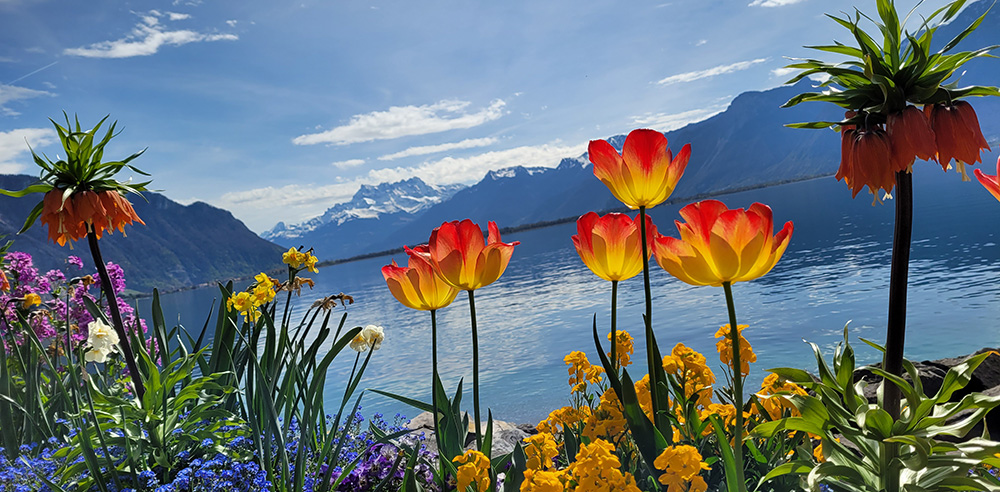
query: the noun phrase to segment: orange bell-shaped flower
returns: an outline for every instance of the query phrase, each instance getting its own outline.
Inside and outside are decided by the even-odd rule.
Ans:
[[[844,179],[852,191],[853,198],[867,185],[871,193],[877,195],[877,190],[882,189],[887,193],[891,192],[895,184],[895,172],[906,168],[907,166],[899,167],[900,163],[893,158],[890,141],[886,132],[876,125],[868,129],[861,129],[845,126],[842,130],[842,155],[841,164],[836,175],[837,181]]]
[[[756,202],[747,209],[729,209],[721,202],[714,200],[706,200],[685,206],[679,213],[687,222],[675,221],[682,239],[662,236],[657,238],[654,247],[655,260],[670,274],[687,284],[719,286],[727,282],[748,281],[762,276],[771,270],[785,251],[793,231],[793,223],[787,222],[781,231],[772,237],[773,227],[772,210],[767,206]]]
[[[958,170],[962,175],[963,182],[969,180],[965,170],[965,165],[981,162],[980,150],[991,150],[982,133],[975,110],[967,101],[956,101],[951,104],[941,104],[925,105],[924,110],[928,117],[935,136],[937,151],[938,162],[946,168],[950,161],[954,158]]]
[[[643,267],[640,223],[638,215],[635,219],[620,213],[611,213],[602,217],[593,211],[579,217],[577,222],[578,234],[571,237],[578,253],[590,270],[603,279],[610,281],[619,281],[629,279],[641,272]],[[647,255],[652,253],[653,239],[656,235],[656,229],[647,214],[646,219],[647,241]]]
[[[499,230],[494,222],[488,222],[488,238],[485,243],[480,227],[468,219],[461,221],[446,222],[432,231],[428,246],[430,259],[438,275],[449,284],[463,290],[474,290],[493,283],[502,275],[510,260],[514,247],[520,242],[506,243],[501,242]]]
[[[987,175],[977,168],[974,172],[977,178],[984,187],[998,200],[1000,200],[1000,157],[998,157],[997,166],[997,174],[992,176]]]
[[[662,133],[646,129],[637,129],[627,135],[621,155],[606,140],[594,140],[589,143],[589,157],[594,165],[594,173],[622,203],[632,209],[643,207],[650,208],[663,202],[671,195],[687,164],[690,156],[690,144],[686,144],[675,158],[667,147],[668,141]]]
[[[49,227],[49,238],[61,246],[65,245],[67,241],[77,241],[87,236],[88,225],[93,227],[96,236],[99,240],[105,230],[112,232],[115,228],[124,234],[124,226],[136,222],[144,224],[135,212],[131,204],[115,190],[108,190],[97,192],[87,190],[75,192],[64,200],[64,190],[56,188],[47,192],[43,199],[43,207],[39,220]]]
[[[896,170],[909,169],[917,158],[924,160],[936,159],[937,151],[934,134],[925,113],[913,106],[908,106],[901,111],[888,115],[886,126],[893,157],[896,161],[894,166]]]
[[[409,259],[407,267],[399,267],[393,259],[390,265],[386,265],[381,270],[388,287],[393,296],[403,305],[413,309],[422,310],[436,310],[447,306],[454,300],[458,293],[458,289],[446,283],[436,274],[430,261],[428,246],[422,245],[412,249],[404,247]]]

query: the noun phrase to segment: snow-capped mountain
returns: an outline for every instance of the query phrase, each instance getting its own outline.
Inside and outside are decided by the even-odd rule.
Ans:
[[[414,177],[403,181],[374,185],[362,185],[350,201],[336,205],[326,210],[322,215],[299,224],[287,225],[281,221],[271,229],[261,234],[262,237],[287,247],[303,244],[315,247],[317,242],[325,242],[335,229],[339,231],[335,236],[343,236],[343,232],[350,228],[352,222],[359,221],[374,227],[398,227],[428,208],[452,197],[464,185],[450,185],[440,186],[428,185],[419,178]]]

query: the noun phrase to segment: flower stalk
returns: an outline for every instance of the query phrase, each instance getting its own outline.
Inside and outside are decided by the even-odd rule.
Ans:
[[[120,341],[120,347],[132,380],[138,400],[141,401],[146,391],[130,344],[130,339],[125,331],[120,311],[117,302],[117,298],[99,248],[98,239],[92,225],[88,225],[88,231],[87,236],[93,259],[97,267],[101,283],[101,287],[106,297],[113,324]]]
[[[646,206],[639,206],[643,270],[645,311],[644,318],[645,334],[649,383],[651,390],[655,396],[659,384],[657,366],[661,362],[656,359],[655,353],[657,352],[653,339],[651,318],[652,314],[651,288],[649,274],[649,256],[646,223]],[[661,409],[657,398],[653,397],[651,402],[655,426],[659,418],[661,412],[667,409]],[[614,346],[614,340],[611,345]]]
[[[745,492],[746,488],[744,472],[743,449],[743,429],[744,425],[743,412],[744,401],[743,396],[743,379],[740,356],[740,338],[731,286],[731,282],[727,281],[722,283],[725,294],[730,324],[730,331],[729,335],[732,345],[732,358],[735,414],[735,425],[734,434],[735,438],[733,447],[739,492]]]
[[[475,432],[476,436],[477,450],[482,450],[482,440],[481,419],[480,402],[479,379],[479,356],[478,335],[475,304],[474,297],[474,290],[468,290],[469,303],[470,308],[472,339],[473,357],[473,390],[475,425]]]

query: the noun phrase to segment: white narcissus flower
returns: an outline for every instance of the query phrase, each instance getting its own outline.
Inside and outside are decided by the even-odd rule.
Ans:
[[[369,349],[376,350],[380,349],[381,344],[384,339],[384,327],[373,325],[366,325],[359,334],[354,337],[350,343],[350,347],[357,352],[363,352]]]
[[[98,319],[88,324],[88,338],[85,348],[90,348],[85,354],[85,360],[89,362],[105,363],[110,353],[117,352],[117,345],[120,339],[114,329],[102,320]]]

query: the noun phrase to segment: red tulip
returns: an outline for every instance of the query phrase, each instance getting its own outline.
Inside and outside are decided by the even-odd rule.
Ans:
[[[895,168],[899,170],[910,168],[917,157],[922,160],[931,160],[936,158],[937,152],[934,133],[925,114],[914,106],[908,106],[901,111],[888,115],[886,125],[889,138],[892,148],[892,154],[896,161]]]
[[[508,264],[514,248],[520,242],[506,243],[501,242],[499,230],[493,221],[488,222],[488,238],[485,244],[481,228],[469,219],[461,221],[446,222],[432,232],[428,247],[431,262],[440,276],[449,284],[463,290],[473,290],[491,284],[501,276]]]
[[[671,195],[687,164],[690,156],[690,144],[685,144],[676,158],[667,147],[668,141],[662,133],[646,129],[637,129],[627,135],[621,155],[606,140],[595,140],[590,142],[588,151],[590,159],[594,164],[594,173],[622,203],[632,209],[643,207],[650,208],[663,202]]]
[[[998,200],[1000,200],[1000,157],[998,157],[997,166],[997,174],[992,176],[987,175],[978,169],[974,171],[977,178],[984,187]]]
[[[627,215],[619,213],[611,213],[601,217],[594,212],[589,212],[577,220],[578,234],[571,237],[578,253],[588,268],[601,278],[610,281],[619,281],[633,277],[642,271],[643,265],[639,216],[633,219]],[[647,254],[651,253],[656,230],[650,218],[646,215],[647,245]]]
[[[962,174],[963,180],[969,180],[965,171],[965,165],[981,162],[980,152],[982,149],[991,150],[981,131],[977,116],[973,108],[967,101],[956,101],[951,104],[941,104],[925,105],[924,110],[928,117],[936,140],[938,162],[946,168],[951,160],[955,160],[958,171]]]

